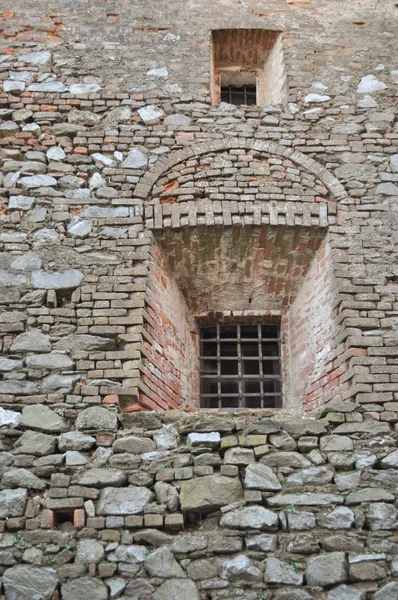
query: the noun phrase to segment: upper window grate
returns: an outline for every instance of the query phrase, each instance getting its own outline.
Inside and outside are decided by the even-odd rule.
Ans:
[[[200,332],[200,363],[201,407],[222,409],[229,408],[261,408],[282,407],[280,351],[280,326],[266,324],[248,325],[238,324],[227,327],[216,322],[215,326],[202,328]]]
[[[224,102],[235,105],[256,105],[257,91],[256,86],[242,85],[244,86],[237,86],[229,85],[231,86],[221,87],[221,101]]]

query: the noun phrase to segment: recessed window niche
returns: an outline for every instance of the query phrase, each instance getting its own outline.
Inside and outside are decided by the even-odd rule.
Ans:
[[[212,31],[211,56],[211,94],[213,103],[216,104],[222,101],[237,105],[254,105],[264,106],[270,103],[277,104],[284,103],[286,83],[281,32],[263,29],[220,29]]]

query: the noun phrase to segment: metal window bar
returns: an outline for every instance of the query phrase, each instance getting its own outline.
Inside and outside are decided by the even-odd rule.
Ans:
[[[221,101],[224,102],[235,105],[257,105],[257,92],[256,85],[248,85],[236,86],[230,85],[228,86],[221,86]]]
[[[282,403],[280,354],[280,332],[278,326],[265,324],[249,325],[238,324],[233,326],[226,326],[216,323],[214,327],[201,329],[200,338],[200,363],[201,407],[206,408],[217,408],[248,407],[253,408],[280,407]]]

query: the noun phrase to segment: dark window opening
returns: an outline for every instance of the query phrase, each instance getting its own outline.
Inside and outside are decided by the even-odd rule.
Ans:
[[[56,511],[54,514],[54,523],[56,528],[62,531],[68,532],[69,531],[74,531],[75,527],[74,526],[74,511]]]
[[[221,87],[221,101],[224,102],[235,105],[257,105],[257,93],[256,86],[250,85],[246,85],[238,86],[228,85],[230,86]]]
[[[263,408],[282,407],[282,401],[280,351],[280,328],[276,325],[266,324],[246,325],[241,324],[224,326],[217,322],[214,326],[202,328],[200,332],[200,365],[201,407],[214,409],[237,408]]]

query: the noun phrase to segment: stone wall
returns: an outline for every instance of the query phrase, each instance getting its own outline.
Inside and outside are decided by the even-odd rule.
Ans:
[[[73,410],[61,404],[19,404],[12,410],[1,410],[0,560],[3,590],[6,600],[23,600],[34,597],[50,600],[90,600],[124,598],[147,600],[220,600],[224,599],[257,600],[392,600],[398,596],[397,492],[398,460],[395,405],[388,421],[375,421],[377,405],[358,407],[349,402],[331,402],[323,408],[323,419],[296,418],[285,411],[240,411],[235,414],[208,412],[188,414],[173,410],[160,413],[143,411],[124,413],[118,410],[116,397],[113,405],[77,404]]]
[[[398,131],[396,117],[397,55],[396,2],[370,0],[301,2],[286,0],[159,1],[16,1],[0,14],[0,377],[0,499],[2,595],[8,600],[102,600],[120,597],[148,600],[338,600],[395,600],[398,596],[396,486],[396,427],[398,407],[397,268]],[[272,413],[188,414],[198,408],[198,327],[218,320],[229,322],[272,319],[281,321],[284,409]],[[240,107],[211,103],[212,29],[262,29],[280,32],[268,78],[281,75],[272,90],[283,89],[287,101],[277,105]],[[313,415],[328,402],[323,421],[292,417],[306,411]]]

